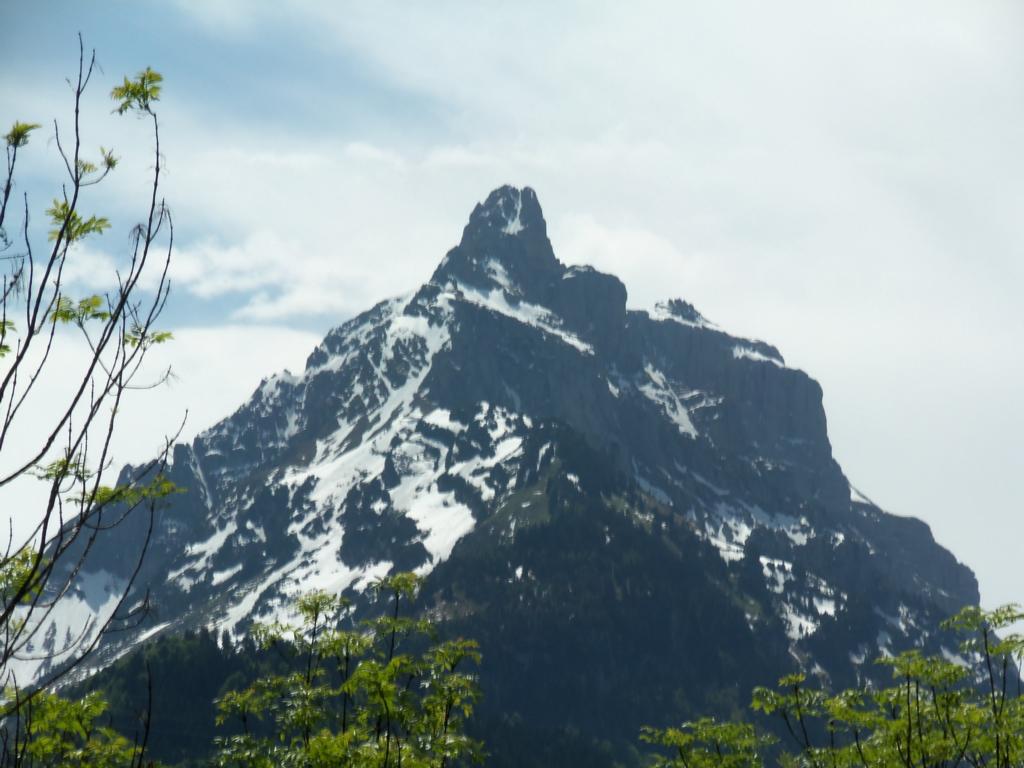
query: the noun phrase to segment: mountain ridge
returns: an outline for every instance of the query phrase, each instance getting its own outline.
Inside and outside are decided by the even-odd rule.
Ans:
[[[240,634],[251,621],[287,615],[296,593],[317,587],[359,598],[370,582],[392,570],[415,570],[426,578],[423,607],[445,617],[450,630],[480,638],[486,655],[482,676],[491,713],[519,712],[527,723],[560,722],[591,732],[626,733],[658,701],[681,715],[741,687],[767,682],[795,665],[841,684],[875,676],[865,660],[906,647],[941,648],[940,619],[979,598],[976,580],[919,520],[893,517],[857,495],[832,455],[820,385],[768,343],[731,336],[679,298],[648,311],[628,309],[626,287],[615,276],[559,262],[547,237],[543,213],[533,189],[504,186],[475,207],[461,237],[424,285],[402,298],[386,300],[329,332],[308,357],[304,372],[268,377],[239,409],[186,445],[175,445],[168,477],[187,491],[160,512],[139,583],[152,589],[153,618],[148,625],[104,645],[97,667],[152,634],[205,625]],[[118,582],[124,548],[138,545],[145,531],[139,519],[98,540],[85,569]],[[643,655],[642,693],[621,693],[627,678],[607,668],[610,654]],[[614,723],[605,711],[615,690],[635,702],[628,723]],[[568,679],[569,648],[584,658],[588,681]],[[695,659],[690,668],[664,673],[673,658]],[[557,680],[561,693],[544,698],[535,687]],[[608,649],[580,632],[610,637]]]

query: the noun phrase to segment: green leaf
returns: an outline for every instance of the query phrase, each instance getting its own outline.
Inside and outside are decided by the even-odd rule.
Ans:
[[[11,346],[5,342],[5,339],[8,334],[13,333],[16,329],[14,322],[3,318],[0,322],[0,358],[2,358],[11,352]]]
[[[93,473],[88,470],[79,457],[62,457],[49,462],[33,471],[34,476],[41,480],[48,481],[62,481],[70,479],[76,482],[82,482],[89,479]]]
[[[124,340],[126,345],[133,348],[141,346],[144,348],[158,344],[162,344],[173,339],[173,334],[169,331],[147,331],[140,325],[134,324],[129,331],[125,333]]]
[[[100,148],[100,152],[103,159],[103,165],[106,171],[114,170],[120,159],[113,155],[113,149],[107,149],[101,146]]]
[[[18,592],[24,590],[21,603],[30,603],[41,587],[41,568],[36,567],[36,560],[37,554],[33,548],[24,547],[5,559],[0,569],[0,597],[6,606]],[[40,565],[46,565],[44,560]]]
[[[420,580],[413,574],[401,573],[382,579],[375,584],[383,616],[364,623],[367,631],[342,629],[347,601],[342,597],[321,591],[303,595],[295,601],[300,624],[256,624],[250,636],[263,648],[273,647],[299,671],[262,677],[244,690],[226,692],[218,700],[217,724],[241,721],[246,734],[218,739],[215,766],[395,766],[400,753],[401,765],[416,768],[462,765],[481,760],[482,746],[464,734],[465,724],[480,696],[476,677],[462,668],[479,662],[479,650],[471,640],[454,640],[432,645],[433,627],[429,621],[395,614],[399,606],[412,604],[397,598],[413,596]],[[392,653],[392,631],[423,634],[421,640],[408,645],[425,649],[421,654]]]
[[[117,104],[114,111],[121,115],[128,111],[151,112],[151,104],[158,100],[161,89],[162,75],[148,67],[138,73],[134,79],[129,79],[126,75],[122,85],[116,86],[111,90],[111,97]]]
[[[25,740],[19,748],[24,750],[24,765],[53,766],[74,766],[78,768],[109,768],[136,764],[137,746],[110,728],[96,722],[107,713],[107,702],[97,693],[91,693],[79,700],[67,699],[46,691],[41,691],[33,698],[30,718],[23,724],[18,724],[19,734]],[[16,695],[12,690],[5,693],[9,697]]]
[[[105,302],[102,296],[92,295],[75,302],[67,296],[59,296],[54,308],[50,314],[50,320],[55,323],[82,325],[91,320],[105,321],[109,319],[111,315],[105,308]]]
[[[19,148],[25,146],[28,142],[29,136],[32,131],[41,127],[40,124],[15,121],[12,127],[3,137],[8,147]]]
[[[63,235],[64,240],[69,244],[82,239],[90,234],[100,234],[111,226],[108,218],[92,216],[84,220],[79,213],[70,207],[68,201],[55,199],[46,212],[51,220],[51,228],[48,239],[53,242]]]
[[[757,735],[752,725],[740,722],[719,722],[712,718],[705,717],[677,728],[658,729],[646,727],[641,730],[640,740],[671,750],[674,754],[672,758],[659,757],[653,765],[667,768],[762,768],[761,751],[772,742],[769,738]]]
[[[87,494],[72,497],[72,501],[83,503],[90,503],[98,507],[116,504],[123,504],[130,507],[135,506],[147,500],[156,500],[175,494],[184,493],[185,489],[178,486],[162,474],[158,474],[152,481],[142,485],[124,484],[111,487],[100,485],[93,491]]]

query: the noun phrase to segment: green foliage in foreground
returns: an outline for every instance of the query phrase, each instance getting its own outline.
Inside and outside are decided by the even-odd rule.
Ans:
[[[412,602],[420,581],[411,573],[399,573],[377,582],[372,590],[384,607],[384,615],[351,628],[343,628],[348,606],[343,599],[318,591],[303,597],[297,602],[301,623],[258,625],[253,632],[262,648],[280,646],[295,657],[297,671],[261,678],[242,690],[228,691],[218,702],[218,725],[235,720],[242,725],[242,734],[218,739],[215,765],[225,768],[275,768],[279,766],[323,766],[439,768],[481,758],[481,746],[464,734],[463,726],[479,696],[476,677],[461,670],[480,659],[474,642],[463,640],[436,642],[430,621],[402,616],[401,607]]]
[[[1024,615],[1015,605],[988,611],[969,606],[944,624],[945,628],[965,635],[961,648],[965,660],[923,655],[917,650],[878,660],[892,669],[893,684],[886,688],[831,692],[807,686],[803,673],[782,677],[776,689],[755,688],[751,709],[780,718],[796,749],[779,753],[779,763],[786,768],[1015,768],[1024,765],[1024,704],[1018,671],[1024,651],[1024,638],[1009,631]],[[702,719],[672,729],[645,728],[640,738],[663,749],[651,762],[659,768],[757,768],[764,765],[772,739],[757,733],[753,725]]]
[[[373,585],[381,616],[355,624],[343,599],[317,592],[298,600],[298,623],[258,625],[241,646],[217,642],[208,633],[170,641],[172,651],[183,643],[213,648],[197,677],[209,677],[220,659],[243,660],[253,668],[240,677],[240,667],[217,695],[218,723],[223,730],[211,758],[190,750],[190,764],[245,768],[343,766],[446,767],[481,759],[482,745],[465,736],[465,727],[479,697],[476,681],[464,668],[479,659],[474,643],[464,641],[436,642],[432,621],[405,615],[419,585],[413,575],[399,574]],[[878,661],[893,672],[891,686],[831,692],[810,684],[802,673],[783,677],[775,689],[755,689],[751,710],[777,720],[784,739],[781,743],[750,722],[700,719],[667,729],[645,728],[640,739],[659,750],[646,759],[651,768],[760,768],[777,763],[785,768],[1010,768],[1024,765],[1024,706],[1018,674],[1024,639],[1008,631],[1024,614],[1012,607],[991,612],[969,607],[947,622],[945,628],[965,636],[959,659],[949,654],[928,657],[917,651]],[[53,713],[38,718],[32,732],[33,765],[133,766],[133,744],[95,723],[105,721],[103,699],[92,697],[55,706],[52,698],[41,699],[40,707],[53,707]],[[200,705],[187,681],[155,686],[156,700],[165,686],[177,710]],[[174,725],[154,710],[152,741]],[[589,765],[587,757],[569,750],[556,764]],[[184,715],[176,731],[181,738],[194,730]],[[197,667],[195,647],[180,662]],[[511,743],[496,748],[514,753],[524,745]]]
[[[149,746],[156,755],[182,765],[240,767],[452,768],[482,759],[482,744],[467,736],[464,729],[480,696],[476,677],[465,669],[480,662],[475,642],[464,640],[437,641],[433,621],[406,615],[421,582],[414,574],[400,573],[381,580],[370,587],[381,615],[356,623],[345,599],[317,591],[297,600],[298,623],[259,624],[237,645],[225,635],[220,646],[208,631],[163,639],[84,684],[100,691],[77,687],[59,696],[42,690],[18,710],[26,715],[20,722],[0,723],[0,753],[13,735],[20,753],[3,764],[23,766],[93,768],[152,766]],[[215,718],[220,736],[211,736]],[[216,714],[208,708],[215,695]],[[136,734],[135,742],[118,734]]]
[[[141,765],[144,750],[141,744],[130,741],[102,722],[107,709],[106,701],[99,694],[90,694],[81,699],[70,700],[48,692],[39,692],[20,707],[16,741],[12,742],[7,738],[8,728],[3,729],[2,747],[4,763],[42,768],[126,768]],[[7,691],[6,696],[18,696],[16,691]]]

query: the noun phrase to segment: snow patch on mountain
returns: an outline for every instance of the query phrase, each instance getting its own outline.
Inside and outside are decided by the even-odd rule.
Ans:
[[[735,359],[747,359],[759,362],[764,362],[769,363],[781,368],[785,366],[784,361],[776,357],[770,356],[752,347],[746,345],[738,344],[733,347],[732,354]]]
[[[397,509],[403,509],[408,517],[413,520],[424,535],[423,543],[430,555],[433,566],[447,559],[450,555],[457,541],[472,530],[475,524],[475,520],[470,509],[456,501],[453,492],[443,493],[439,491],[435,482],[425,489],[417,488],[413,499],[403,501],[400,494],[392,494]]]
[[[836,600],[829,598],[823,598],[815,595],[812,599],[815,609],[822,615],[835,616],[836,610]]]
[[[483,424],[493,419],[493,425],[488,427],[488,432],[493,444],[493,452],[478,454],[464,460],[453,463],[448,470],[449,474],[462,478],[479,492],[481,501],[489,502],[505,492],[514,490],[514,476],[511,485],[502,488],[491,479],[491,470],[500,465],[505,465],[519,458],[522,452],[523,437],[514,433],[514,423],[522,418],[500,407],[492,409],[487,402],[481,404],[481,408],[473,421]],[[538,471],[543,457],[543,453],[538,460]],[[545,451],[551,446],[544,446]]]
[[[228,581],[242,570],[244,566],[241,562],[231,567],[221,571],[213,572],[211,580],[211,585],[216,586]]]
[[[794,580],[792,573],[792,563],[784,560],[764,556],[760,556],[759,561],[762,567],[762,572],[768,584],[769,590],[777,594],[781,594],[785,591],[786,583]]]
[[[701,393],[695,390],[688,391],[684,390],[680,391],[670,383],[664,374],[649,363],[643,368],[648,380],[637,387],[638,391],[650,400],[660,406],[665,415],[674,423],[680,433],[692,438],[696,438],[698,433],[690,417],[686,403],[700,397]]]
[[[736,541],[730,540],[723,535],[721,527],[716,529],[706,523],[703,532],[703,538],[717,550],[722,560],[728,563],[737,562],[742,560],[745,554],[743,544]]]
[[[497,288],[486,291],[459,283],[456,288],[457,293],[450,294],[452,299],[460,299],[537,329],[546,334],[556,337],[583,354],[594,355],[594,348],[583,341],[577,336],[561,327],[563,323],[560,317],[545,307],[522,300],[510,302],[506,290]]]
[[[189,591],[196,582],[201,578],[200,574],[208,569],[209,561],[224,545],[237,530],[237,522],[230,520],[208,538],[200,543],[191,545],[185,555],[187,562],[179,568],[169,572],[167,576],[169,580],[177,582],[185,591]]]
[[[674,302],[658,302],[648,313],[651,319],[662,322],[673,322],[688,327],[702,329],[718,330],[718,326],[705,318],[688,304],[684,306],[689,310],[681,312],[677,309],[673,309]]]
[[[429,413],[422,419],[423,423],[431,425],[454,434],[459,434],[467,429],[467,425],[461,423],[453,418],[449,410],[440,408],[436,408]]]
[[[865,496],[851,484],[849,486],[850,494],[850,498],[852,502],[874,506],[875,506],[873,502]]]
[[[522,191],[518,189],[514,189],[513,194],[515,198],[514,211],[506,211],[506,199],[502,198],[499,202],[500,209],[502,214],[505,218],[505,224],[501,231],[506,235],[516,235],[525,229],[521,220],[522,206]]]
[[[819,625],[816,619],[788,602],[781,602],[780,607],[780,616],[786,628],[786,636],[793,641],[798,641],[812,634],[817,630]]]
[[[23,608],[16,609],[15,613],[23,620],[32,623],[22,632],[27,641],[15,648],[14,657],[8,661],[8,669],[20,681],[36,680],[76,657],[92,643],[98,631],[113,617],[127,585],[125,581],[103,570],[92,572],[82,572],[76,579],[73,587],[50,603],[41,602],[29,617]]]
[[[484,264],[484,268],[487,275],[505,291],[511,294],[517,293],[518,289],[513,283],[507,272],[506,268],[498,259],[490,258]]]
[[[730,563],[742,557],[743,546],[754,528],[761,527],[780,532],[796,546],[804,546],[809,539],[817,535],[806,519],[783,514],[770,514],[757,505],[746,502],[741,499],[724,500],[732,494],[689,472],[700,483],[720,497],[710,508],[711,518],[707,521],[699,534],[718,549],[723,558]]]

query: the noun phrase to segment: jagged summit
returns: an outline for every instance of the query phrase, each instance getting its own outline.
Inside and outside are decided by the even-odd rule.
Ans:
[[[532,230],[546,236],[546,223],[535,191],[529,187],[517,188],[507,184],[492,191],[483,203],[477,204],[471,214],[467,229],[483,229],[498,230],[501,234],[513,236],[521,234],[527,230]]]
[[[587,267],[566,267],[556,257],[546,233],[546,225],[536,193],[530,188],[504,186],[490,193],[484,202],[474,207],[460,243],[447,254],[431,278],[429,285],[456,293],[459,298],[520,319],[526,318],[582,349],[619,344],[626,317],[626,288],[617,278]]]
[[[464,229],[460,243],[447,254],[430,281],[441,286],[459,283],[476,288],[489,289],[497,288],[514,297],[518,295],[535,299],[546,284],[561,277],[566,268],[556,258],[547,235],[546,224],[537,196],[532,189],[503,186],[491,192],[483,203],[475,206]]]

